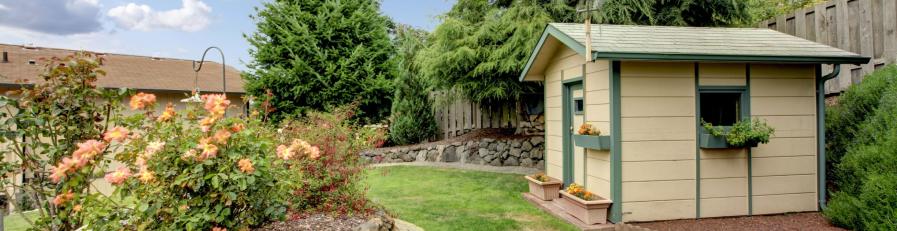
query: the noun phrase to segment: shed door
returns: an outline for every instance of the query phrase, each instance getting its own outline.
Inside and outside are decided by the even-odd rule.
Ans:
[[[567,84],[564,96],[566,102],[564,104],[564,123],[567,127],[564,130],[563,171],[563,179],[566,186],[571,183],[584,184],[584,164],[585,162],[584,149],[575,146],[572,140],[572,136],[580,125],[584,122],[584,114],[583,87],[581,82]]]

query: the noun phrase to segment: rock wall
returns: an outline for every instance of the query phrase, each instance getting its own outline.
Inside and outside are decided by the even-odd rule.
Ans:
[[[431,145],[418,145],[407,147],[375,149],[362,152],[362,157],[372,163],[394,163],[422,161],[437,162],[456,162],[497,166],[514,166],[533,167],[541,169],[544,167],[544,136],[523,136],[512,138],[481,138],[477,140],[461,141],[450,143],[435,143]]]

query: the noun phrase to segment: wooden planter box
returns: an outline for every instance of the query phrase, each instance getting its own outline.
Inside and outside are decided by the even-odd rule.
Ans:
[[[525,177],[529,182],[529,193],[544,201],[550,201],[559,198],[559,192],[562,182],[559,180],[549,177],[549,181],[543,182],[537,180],[527,175]]]
[[[733,149],[749,147],[756,147],[759,145],[756,143],[752,143],[742,146],[733,146],[728,144],[725,137],[719,136],[715,136],[711,134],[705,133],[700,134],[699,144],[700,148],[707,149]]]
[[[603,224],[607,223],[607,216],[609,208],[613,201],[599,197],[589,201],[584,200],[570,194],[565,191],[560,192],[561,197],[559,203],[562,209],[573,216],[587,224]]]
[[[610,141],[610,136],[603,136],[581,135],[576,134],[572,135],[574,142],[575,146],[597,150],[609,150],[611,142]]]

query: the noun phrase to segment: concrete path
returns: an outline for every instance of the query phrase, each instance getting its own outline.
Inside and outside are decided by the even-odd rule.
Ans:
[[[406,166],[421,166],[428,167],[449,168],[467,170],[514,174],[529,175],[541,172],[541,170],[534,168],[515,166],[494,166],[474,164],[458,163],[427,162],[405,162],[403,163],[382,163],[369,165],[373,167]]]

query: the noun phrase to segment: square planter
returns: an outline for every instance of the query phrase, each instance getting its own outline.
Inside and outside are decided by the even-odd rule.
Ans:
[[[544,201],[550,201],[559,198],[559,192],[562,182],[559,180],[549,177],[549,181],[543,182],[537,180],[528,175],[524,177],[529,181],[529,193]]]
[[[561,196],[559,206],[565,211],[580,220],[589,225],[596,224],[603,224],[607,223],[607,216],[609,208],[613,201],[599,197],[595,199],[587,201],[572,195],[564,191],[560,191]]]
[[[575,146],[597,150],[610,150],[610,136],[603,136],[581,135],[575,134],[572,135]]]
[[[742,146],[733,146],[728,144],[725,137],[719,136],[715,136],[711,134],[707,133],[700,134],[699,144],[700,148],[707,149],[733,149],[749,147],[757,147],[758,143],[752,143]]]

